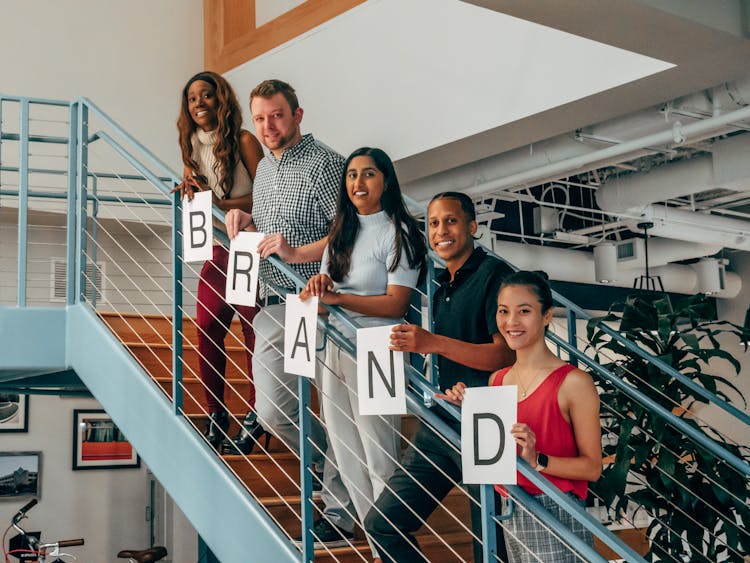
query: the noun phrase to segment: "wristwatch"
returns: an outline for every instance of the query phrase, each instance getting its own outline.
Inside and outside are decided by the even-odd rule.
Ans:
[[[540,472],[546,469],[548,465],[549,461],[548,456],[542,453],[538,453],[537,456],[535,470]]]

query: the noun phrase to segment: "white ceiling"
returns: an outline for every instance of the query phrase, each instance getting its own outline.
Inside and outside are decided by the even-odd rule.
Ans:
[[[296,88],[305,112],[303,128],[344,154],[362,145],[381,146],[397,161],[477,134],[671,68],[673,64],[456,0],[371,0],[307,34],[226,73],[247,108],[247,94],[261,80],[274,77],[288,81]]]

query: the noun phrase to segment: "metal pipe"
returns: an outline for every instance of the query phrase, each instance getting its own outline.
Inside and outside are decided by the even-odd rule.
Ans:
[[[141,175],[98,172],[88,172],[89,176],[95,176],[99,178],[131,180],[148,180],[143,176]],[[29,168],[29,173],[34,173],[56,175],[67,175],[70,171],[55,169],[33,168]],[[0,166],[0,171],[18,172],[20,170],[16,167],[6,166]],[[160,177],[160,180],[167,182],[171,181],[171,178],[165,177]]]
[[[77,284],[75,302],[78,303],[85,300],[85,292],[86,252],[87,243],[86,239],[87,219],[88,177],[88,146],[87,142],[88,134],[88,111],[85,106],[79,105],[77,128],[76,165],[77,194],[76,198],[77,210],[76,216],[77,220],[76,229],[76,253],[75,268]]]
[[[22,100],[20,108],[20,120],[19,175],[18,237],[18,254],[17,261],[18,265],[17,280],[17,306],[22,307],[26,306],[27,296],[27,265],[28,221],[28,179],[29,149],[29,100]]]
[[[69,109],[69,136],[70,142],[68,146],[68,182],[67,195],[68,201],[66,239],[66,253],[67,257],[66,268],[66,302],[68,306],[75,304],[75,271],[74,265],[76,261],[76,244],[77,198],[78,194],[77,185],[77,178],[78,168],[77,164],[78,124],[80,104],[70,104]]]
[[[39,142],[57,144],[68,144],[68,138],[64,137],[59,137],[39,135],[34,135],[27,138],[32,142]],[[2,139],[23,142],[21,135],[12,133],[2,133]]]
[[[172,208],[172,290],[173,294],[172,315],[172,372],[173,377],[172,386],[173,407],[175,415],[179,416],[183,409],[183,390],[182,386],[183,366],[183,299],[183,291],[182,282],[183,278],[182,265],[182,227],[181,223],[182,217],[180,193],[176,192],[171,200]]]
[[[27,102],[30,104],[51,105],[54,106],[69,106],[71,102],[60,100],[29,97],[25,97],[9,95],[0,93],[0,98],[10,101],[15,102]]]
[[[137,170],[146,177],[147,180],[160,189],[165,195],[169,195],[170,190],[166,188],[160,178],[154,174],[149,170],[128,151],[108,134],[100,130],[99,134],[100,138],[105,141],[121,156],[126,160]]]
[[[171,204],[169,201],[146,198],[124,197],[119,197],[103,195],[96,198],[99,202],[112,203],[144,204],[166,206]],[[67,199],[69,195],[65,193],[49,192],[31,191],[27,194],[29,198],[58,199]],[[19,192],[16,190],[0,190],[0,195],[18,196]],[[93,196],[88,196],[88,202],[95,199]]]
[[[531,187],[537,184],[540,179],[562,175],[599,163],[608,161],[645,148],[652,145],[669,144],[680,145],[685,143],[689,137],[701,135],[728,125],[734,121],[740,121],[750,118],[750,105],[716,117],[683,126],[678,122],[670,129],[571,158],[552,163],[530,170],[478,184],[462,190],[469,195],[476,196],[489,192],[516,188]]]
[[[121,135],[126,140],[142,152],[146,158],[154,163],[170,176],[171,180],[176,183],[181,183],[181,178],[164,163],[154,155],[141,143],[128,133],[90,100],[84,97],[79,99],[83,104],[90,109],[101,119]],[[99,132],[100,137],[103,132]]]

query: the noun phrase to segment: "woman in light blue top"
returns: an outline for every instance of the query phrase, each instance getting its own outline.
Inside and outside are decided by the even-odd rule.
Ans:
[[[406,313],[413,290],[419,282],[425,267],[426,246],[417,222],[406,209],[392,162],[386,153],[380,149],[364,147],[353,152],[346,161],[338,199],[337,214],[331,227],[328,244],[323,255],[321,273],[311,278],[300,297],[318,296],[322,303],[339,306],[355,317],[359,326],[377,326],[397,323]],[[322,407],[330,439],[342,478],[354,503],[359,519],[363,520],[382,491],[400,456],[400,416],[360,415],[358,411],[356,361],[328,341],[324,368]],[[370,542],[373,556],[377,557],[377,548]]]

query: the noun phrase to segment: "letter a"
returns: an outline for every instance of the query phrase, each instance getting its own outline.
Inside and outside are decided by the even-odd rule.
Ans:
[[[298,347],[304,347],[306,354],[306,358],[309,363],[310,359],[310,354],[305,318],[301,317],[296,336],[294,346],[291,353],[291,358],[293,359],[295,354]],[[302,333],[304,334],[304,338],[300,340],[300,335]]]

